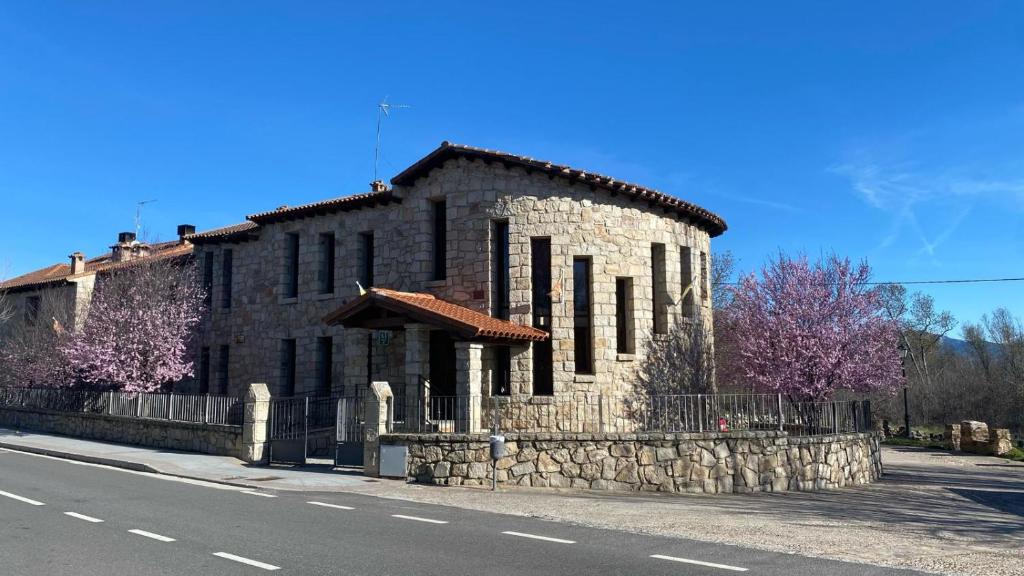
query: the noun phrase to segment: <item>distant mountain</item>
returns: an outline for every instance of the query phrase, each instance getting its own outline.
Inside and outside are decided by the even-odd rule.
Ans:
[[[972,353],[972,349],[970,343],[964,340],[945,336],[941,338],[940,345],[949,349],[959,354],[968,354]],[[994,353],[998,352],[1000,348],[998,344],[990,342],[986,342],[990,352]]]

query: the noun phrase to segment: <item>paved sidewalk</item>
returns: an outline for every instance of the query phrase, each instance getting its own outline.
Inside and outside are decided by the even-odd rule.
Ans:
[[[312,465],[303,467],[263,466],[250,465],[238,459],[230,457],[125,445],[41,433],[0,428],[0,448],[30,452],[135,470],[249,487],[279,490],[330,491],[349,489],[367,482],[379,482],[364,477],[360,470],[331,469],[328,465]]]

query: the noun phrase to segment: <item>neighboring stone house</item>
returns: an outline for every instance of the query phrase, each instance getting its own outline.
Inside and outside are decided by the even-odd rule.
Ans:
[[[372,380],[388,380],[397,397],[509,395],[524,402],[542,404],[578,395],[626,393],[635,381],[646,341],[668,331],[678,316],[711,326],[710,239],[723,233],[727,224],[714,213],[657,191],[549,162],[446,142],[391,180],[392,188],[375,181],[371,192],[250,215],[245,223],[189,236],[205,282],[211,290],[211,317],[203,331],[196,387],[203,391],[237,394],[250,382],[266,382],[275,396],[356,394]]]

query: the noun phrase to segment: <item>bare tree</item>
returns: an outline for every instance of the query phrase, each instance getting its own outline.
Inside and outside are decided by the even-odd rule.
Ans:
[[[18,387],[58,387],[68,385],[71,381],[71,374],[59,349],[68,338],[68,327],[73,326],[74,299],[72,294],[62,285],[42,289],[25,297],[26,303],[24,313],[17,315],[12,294],[7,295],[11,314],[0,330],[0,385]]]
[[[639,379],[641,392],[649,396],[683,394],[710,393],[714,391],[715,373],[715,361],[711,335],[702,323],[679,318],[665,337],[647,340],[644,360],[640,367]]]
[[[899,322],[901,327],[901,339],[917,377],[930,388],[932,383],[933,372],[930,365],[937,348],[947,334],[955,328],[956,322],[951,313],[947,311],[936,311],[932,296],[917,292],[909,294],[904,286],[897,284],[888,284],[880,287],[880,292],[886,313],[890,318]]]

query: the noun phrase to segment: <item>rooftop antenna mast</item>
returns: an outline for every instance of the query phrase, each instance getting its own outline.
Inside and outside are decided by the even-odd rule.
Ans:
[[[148,200],[142,201],[137,202],[136,214],[135,219],[135,227],[136,237],[137,241],[140,233],[141,227],[141,211],[143,206],[147,204],[152,203],[157,201],[157,199],[152,199]]]
[[[375,183],[378,179],[378,171],[381,148],[381,130],[383,118],[388,117],[391,109],[411,108],[411,106],[402,104],[391,104],[387,102],[387,95],[385,98],[377,105],[378,111],[377,118],[376,141],[373,180]]]

